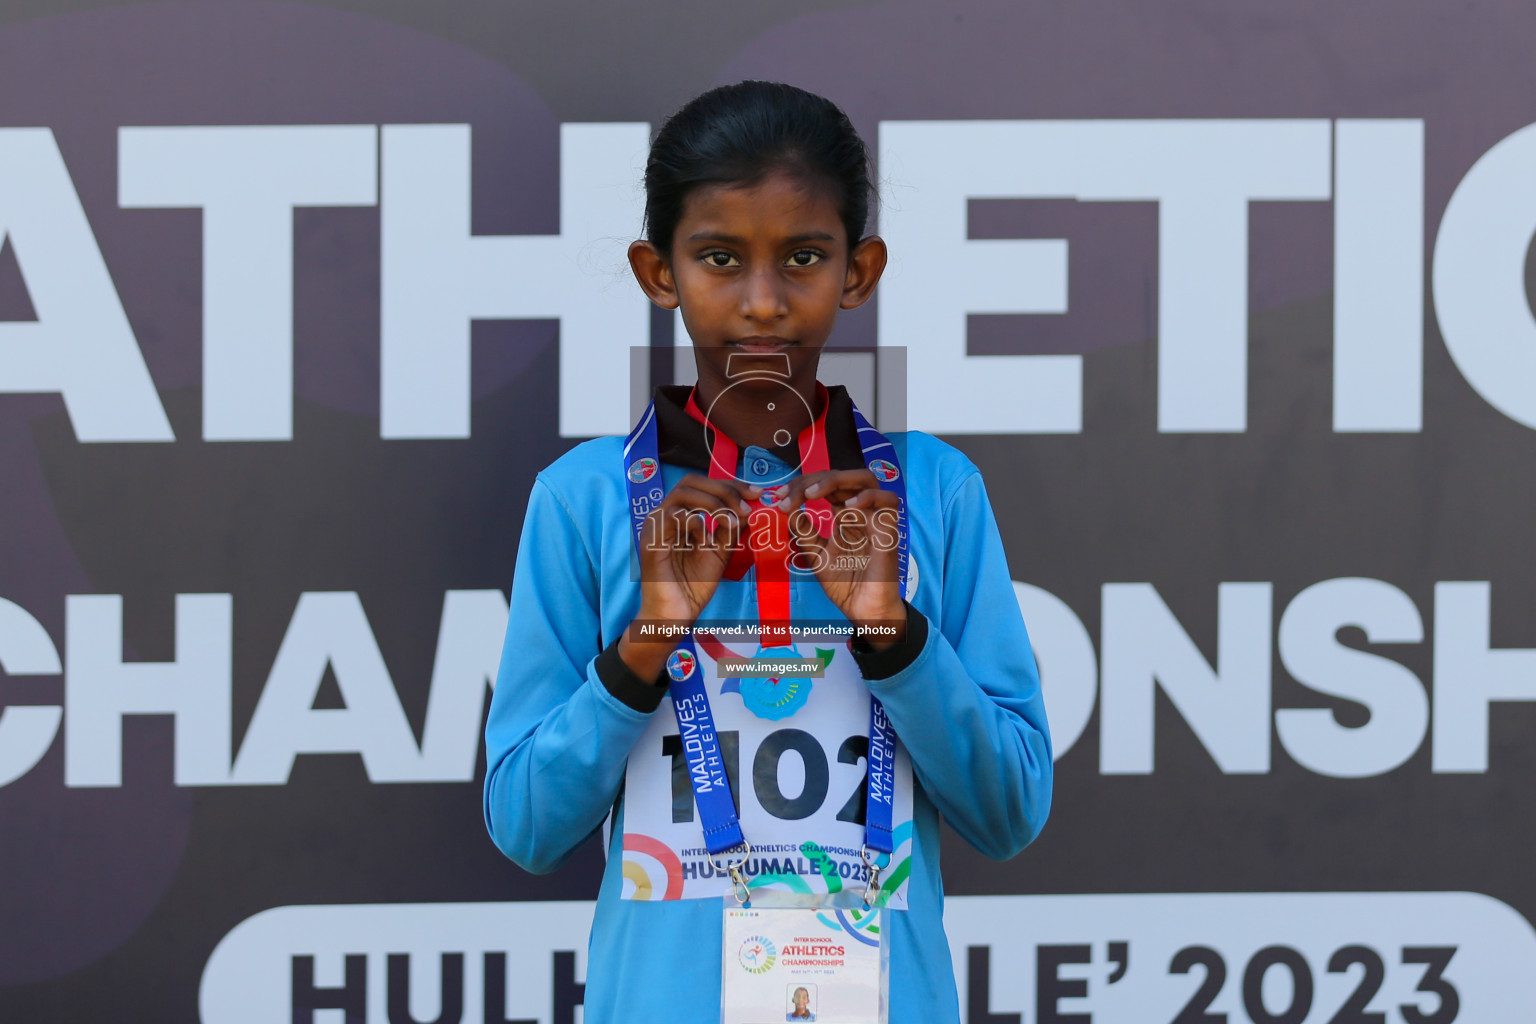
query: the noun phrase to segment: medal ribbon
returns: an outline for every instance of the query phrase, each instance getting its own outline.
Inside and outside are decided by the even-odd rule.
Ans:
[[[768,503],[752,510],[745,546],[736,548],[725,572],[730,578],[739,579],[748,563],[756,567],[756,594],[759,616],[759,644],[764,648],[792,646],[789,626],[791,619],[790,599],[791,587],[790,559],[793,552],[789,529],[789,514]],[[735,480],[739,449],[735,442],[711,423],[697,405],[696,390],[690,392],[685,409],[689,415],[708,429],[711,440],[709,476],[714,479]],[[825,433],[825,418],[829,397],[823,384],[816,382],[822,411],[798,436],[802,473],[824,471],[830,466]],[[823,498],[805,502],[805,507],[816,521],[819,533],[829,536],[832,515],[830,502]]]
[[[893,835],[896,736],[879,700],[871,694],[871,713],[869,733],[869,751],[867,760],[866,847],[889,855],[894,850]],[[898,502],[898,579],[901,594],[904,600],[908,591],[910,548],[905,481],[894,446],[854,406],[852,412],[864,460],[874,474],[881,489],[896,494]]]
[[[666,670],[671,681],[669,692],[677,719],[690,778],[703,827],[705,845],[712,855],[743,846],[744,839],[719,744],[699,656],[690,629],[667,660]],[[642,541],[646,516],[664,499],[660,466],[655,412],[653,403],[628,437],[622,454],[637,552]]]
[[[706,848],[715,855],[743,846],[744,837],[726,773],[695,642],[690,629],[668,660],[669,692],[678,721],[688,774],[700,815]],[[787,514],[768,506],[753,513],[764,526],[749,531],[750,558],[756,566],[760,625],[766,627],[790,622]],[[893,853],[893,835],[896,736],[877,698],[871,697],[869,752],[867,759],[866,847],[880,853]],[[625,440],[623,463],[637,548],[642,541],[644,519],[663,500],[654,402]],[[893,445],[854,407],[852,412],[864,459],[882,488],[898,496],[899,582],[902,595],[906,597],[910,554],[904,477]],[[710,477],[733,480],[739,450],[736,443],[710,424],[690,395],[686,411],[712,431]],[[830,469],[824,426],[827,397],[825,388],[817,382],[823,413],[799,435],[803,471],[812,472]],[[806,503],[818,517],[818,530],[825,536],[830,530],[830,504],[825,498]],[[764,632],[763,646],[789,644],[787,630],[776,630],[772,645]],[[745,551],[740,548],[732,557],[733,566]],[[765,511],[775,514],[779,520],[760,515]]]

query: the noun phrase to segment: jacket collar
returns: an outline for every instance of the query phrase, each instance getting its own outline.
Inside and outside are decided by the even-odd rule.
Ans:
[[[714,440],[712,428],[703,427],[688,414],[685,407],[692,388],[686,385],[664,385],[657,388],[654,395],[658,435],[658,457],[663,461],[707,474],[710,463],[710,448]],[[825,425],[829,463],[833,469],[857,469],[865,466],[860,440],[852,416],[853,402],[843,385],[829,385]],[[778,459],[793,467],[801,461],[796,444],[769,448]]]

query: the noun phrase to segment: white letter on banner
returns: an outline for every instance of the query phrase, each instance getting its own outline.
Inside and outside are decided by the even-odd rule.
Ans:
[[[1031,150],[1038,124],[1022,122],[892,121],[879,123],[879,163],[883,178],[900,184],[880,214],[880,230],[890,247],[891,261],[877,295],[879,344],[907,348],[908,420],[933,433],[1073,433],[1081,431],[1082,403],[1081,356],[1068,354],[968,357],[966,315],[993,313],[1063,313],[1067,311],[1067,242],[1057,239],[969,240],[967,199],[1065,193],[1040,189],[1061,155]]]
[[[382,138],[381,435],[386,438],[462,438],[470,436],[470,322],[475,319],[558,318],[560,322],[560,434],[571,438],[627,431],[629,349],[649,345],[649,304],[631,280],[624,249],[640,231],[642,208],[638,187],[650,135],[645,123],[561,125],[560,235],[472,236],[470,231],[471,137],[469,125],[385,125]]]
[[[65,781],[69,787],[113,787],[122,785],[122,717],[132,714],[171,714],[175,720],[175,783],[182,786],[227,784],[231,742],[232,600],[229,594],[178,594],[175,599],[175,662],[166,663],[124,663],[121,595],[71,595],[66,598]]]
[[[1489,769],[1489,704],[1496,701],[1536,701],[1536,649],[1491,649],[1491,587],[1489,582],[1439,582],[1435,588],[1432,766],[1435,773],[1483,773]]]
[[[419,750],[356,592],[315,593],[302,594],[240,748],[232,774],[234,784],[281,785],[288,781],[295,755],[309,753],[360,753],[369,778],[374,782],[414,781],[419,773]],[[343,710],[312,708],[329,664],[346,706]]]
[[[44,128],[0,128],[0,239],[10,239],[36,315],[36,322],[0,322],[0,393],[59,392],[79,441],[86,442],[137,442],[175,439],[51,130]]]
[[[372,126],[299,126],[125,127],[119,129],[119,204],[126,208],[202,208],[203,232],[203,435],[210,441],[292,440],[294,208],[300,207],[369,206],[377,202],[377,130]]]
[[[1096,654],[1089,633],[1070,606],[1044,589],[1014,580],[1012,584],[1034,651],[1048,713],[1054,760],[1059,760],[1079,739],[1087,726],[1097,699],[1098,670]]]
[[[363,986],[368,1011],[352,1020],[380,1024],[388,1020],[501,1021],[568,1021],[576,1018],[555,1003],[572,984],[580,986],[587,977],[587,952],[594,905],[591,901],[530,900],[514,902],[401,903],[282,906],[264,909],[233,927],[209,954],[198,987],[198,1020],[204,1024],[274,1024],[298,1019],[315,1024],[341,1022],[345,1012],[333,1009],[297,1014],[293,1007],[315,1002],[315,991],[329,990],[329,1003],[346,991],[345,959],[353,955],[364,961]],[[442,954],[450,950],[462,955],[457,1014],[442,1013]],[[404,1013],[388,1013],[395,986],[388,984],[388,957],[404,954],[409,966],[409,999]],[[313,959],[305,990],[296,987],[298,958]],[[1504,948],[1505,931],[1479,932],[1489,946]],[[499,985],[487,983],[486,967],[500,967]],[[503,997],[488,1005],[484,997],[489,991]],[[562,954],[571,958],[562,972]],[[584,1018],[597,1024],[595,1013]]]
[[[1445,345],[1467,383],[1494,408],[1527,427],[1536,427],[1536,328],[1524,282],[1527,253],[1536,225],[1536,192],[1530,185],[1536,177],[1536,125],[1528,125],[1497,143],[1476,162],[1456,188],[1442,217],[1434,250],[1432,283],[1435,308]]]
[[[1336,432],[1418,432],[1422,423],[1424,240],[1424,122],[1406,120],[1338,120],[1335,127],[1334,356],[1333,425]]]
[[[1154,201],[1159,203],[1159,430],[1166,432],[1240,432],[1246,428],[1248,203],[1263,200],[1328,200],[1330,193],[1330,125],[1324,120],[1205,121],[1074,121],[883,122],[880,127],[881,173],[904,187],[881,214],[881,228],[893,251],[893,266],[879,295],[880,343],[908,348],[910,421],[936,433],[1078,432],[1081,428],[1081,362],[1078,356],[966,356],[965,316],[970,313],[1066,312],[1066,248],[1060,240],[967,240],[966,201],[971,198],[1068,198],[1090,201]],[[969,396],[965,403],[952,402],[955,392]]]
[[[508,600],[499,590],[449,591],[445,596],[423,734],[420,777],[424,781],[472,781],[479,748],[486,694],[497,678],[509,614]]]
[[[992,1024],[1165,1024],[1509,1024],[1529,1022],[1536,1000],[1536,932],[1520,911],[1492,897],[1470,892],[1291,892],[946,896],[943,917],[962,1003],[980,1004]],[[272,937],[324,935],[330,944],[320,947],[340,980],[342,952],[402,948],[365,944],[328,922],[298,919],[263,923],[262,917],[328,910],[338,917],[348,908],[293,907],[267,911],[233,931],[214,953],[225,977],[245,981],[245,1002],[227,998],[227,1016],[202,1015],[204,1024],[243,1024],[247,1021],[288,1020],[292,955],[312,949],[291,938],[268,953],[240,932],[261,922]],[[971,965],[987,968],[990,994],[970,972]],[[1279,798],[1286,812],[1298,806],[1289,792]],[[359,920],[351,928],[353,936],[375,922]],[[1073,963],[1073,946],[1091,953]],[[1508,818],[1522,822],[1521,812],[1511,805]],[[438,949],[476,948],[465,941]],[[1512,858],[1522,848],[1509,836]],[[1192,978],[1182,964],[1199,965]]]
[[[28,773],[41,759],[54,742],[63,714],[62,708],[55,705],[33,706],[12,706],[0,709],[0,788]],[[43,626],[23,608],[0,597],[0,668],[10,676],[55,675],[63,672],[57,650]]]
[[[1342,727],[1331,710],[1322,708],[1288,709],[1276,711],[1276,727],[1283,747],[1299,764],[1322,775],[1351,778],[1384,774],[1404,764],[1421,745],[1429,724],[1429,703],[1422,683],[1410,669],[1390,659],[1339,644],[1336,633],[1346,626],[1360,627],[1370,643],[1420,643],[1424,638],[1422,620],[1412,600],[1399,589],[1377,579],[1343,578],[1319,582],[1300,592],[1283,613],[1279,628],[1279,646],[1282,663],[1294,679],[1313,690],[1364,705],[1369,711],[1369,721],[1357,728]]]
[[[1267,583],[1220,583],[1218,594],[1218,669],[1214,672],[1150,583],[1104,584],[1102,601],[1101,772],[1105,774],[1147,774],[1153,770],[1155,686],[1160,686],[1225,774],[1267,773],[1270,765],[1272,586]]]

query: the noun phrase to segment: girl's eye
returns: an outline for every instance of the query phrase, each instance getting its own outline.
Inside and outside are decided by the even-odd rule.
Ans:
[[[737,262],[734,256],[728,253],[720,251],[707,253],[701,258],[709,265],[715,267],[730,267],[736,265]]]
[[[800,250],[791,255],[789,259],[789,265],[797,267],[806,267],[811,266],[819,262],[822,258],[822,254],[814,250]]]

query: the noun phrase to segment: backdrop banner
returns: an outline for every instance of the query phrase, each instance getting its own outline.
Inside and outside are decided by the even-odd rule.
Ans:
[[[1536,95],[1528,85],[1536,6],[1361,2],[790,0],[764,5],[358,0],[138,3],[14,0],[0,18],[0,1022],[573,1024],[581,1018],[586,936],[604,853],[594,838],[552,875],[524,874],[494,849],[481,818],[482,722],[498,663],[522,513],[535,473],[584,437],[626,432],[644,383],[688,382],[688,338],[632,282],[623,251],[641,231],[641,171],[651,130],[692,94],[742,77],[788,80],[843,104],[875,154],[891,266],[873,304],[843,315],[826,364],[884,429],[924,429],[961,448],[983,471],[1042,672],[1058,763],[1053,815],[1020,857],[996,864],[946,832],[947,927],[967,1024],[1507,1024],[1536,1014],[1536,743],[1536,268]]]

